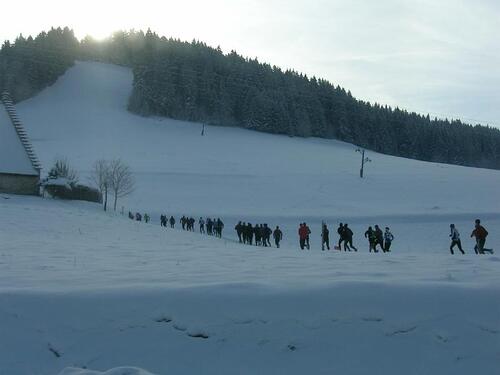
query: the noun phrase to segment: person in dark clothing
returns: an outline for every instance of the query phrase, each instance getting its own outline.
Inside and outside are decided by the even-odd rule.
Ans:
[[[129,219],[134,220],[134,214],[133,216],[132,212],[129,211],[128,214]]]
[[[165,215],[163,214],[161,214],[160,219],[160,223],[161,227],[166,227],[167,225],[167,220]]]
[[[235,230],[236,230],[239,241],[239,243],[242,243],[242,223],[240,220],[236,226],[235,225]]]
[[[267,223],[265,223],[262,229],[263,238],[264,246],[271,247],[270,238],[272,234],[272,229],[268,227]]]
[[[189,220],[189,224],[190,230],[194,232],[195,228],[194,230],[195,221],[196,221],[192,216]]]
[[[175,222],[176,222],[174,217],[172,216],[171,216],[169,221],[170,223],[170,227],[173,228],[174,228],[175,224]]]
[[[246,229],[245,231],[247,240],[247,244],[252,245],[253,241],[254,232],[254,228],[253,228],[251,223],[249,223],[246,225]]]
[[[186,226],[186,221],[187,221],[185,216],[183,215],[180,220],[182,229],[183,230],[187,229],[185,228]]]
[[[219,232],[218,223],[216,219],[213,219],[213,234],[217,237],[219,236]]]
[[[364,236],[368,239],[369,243],[369,252],[372,252],[372,249],[374,252],[378,252],[378,250],[376,250],[375,245],[376,240],[375,233],[372,228],[371,225],[365,233]]]
[[[338,248],[340,252],[342,249],[342,244],[345,240],[344,230],[344,226],[343,223],[340,223],[338,228],[337,231],[338,235],[339,233]],[[344,245],[344,247],[344,252],[346,249]]]
[[[462,254],[466,254],[465,253],[462,248],[460,237],[460,235],[454,224],[450,224],[450,235],[449,235],[451,239],[450,250],[451,254],[454,254],[453,248],[458,245],[458,248]]]
[[[277,248],[280,248],[280,241],[281,241],[283,236],[282,232],[279,227],[280,226],[276,226],[276,228],[273,233],[274,240]]]
[[[142,221],[142,215],[140,213],[136,213],[136,221]]]
[[[241,222],[241,228],[240,226],[242,242],[245,244],[247,244],[248,240],[247,235],[247,227],[246,222]]]
[[[150,217],[146,212],[143,217],[144,217],[145,224],[146,223],[148,223],[150,219]]]
[[[308,236],[308,233],[307,228],[305,223],[300,223],[299,230],[298,228],[299,242],[301,250],[305,250],[304,249],[306,245],[306,240]]]
[[[321,235],[322,241],[322,251],[326,250],[325,249],[325,244],[327,248],[329,250],[330,250],[329,237],[329,231],[325,222],[322,225],[322,231]]]
[[[211,219],[209,218],[207,218],[206,221],[206,226],[207,234],[211,236],[213,232],[213,224]]]
[[[222,237],[222,233],[224,226],[224,225],[220,218],[218,218],[216,223],[217,227],[217,235],[220,239]]]
[[[390,252],[390,248],[393,240],[394,240],[394,236],[393,235],[390,231],[389,227],[385,227],[384,238],[384,244],[383,248],[384,252]]]
[[[357,253],[357,249],[353,244],[353,233],[351,229],[349,228],[347,222],[344,226],[344,232],[343,232],[345,240],[345,244],[350,250],[350,248],[354,249]]]
[[[205,232],[205,222],[203,218],[201,216],[199,219],[199,225],[200,233],[204,234]]]
[[[379,245],[382,251],[385,252],[384,250],[383,243],[383,232],[378,225],[375,225],[375,232],[374,230],[375,238],[375,244],[374,246],[376,250],[376,246]]]
[[[476,244],[474,248],[476,254],[484,254],[484,248],[487,235],[488,237],[488,232],[481,224],[480,220],[476,218],[475,223],[475,227],[470,237],[475,237],[476,239]]]
[[[260,246],[262,243],[262,233],[261,226],[260,224],[256,224],[254,228],[255,244],[256,246]]]

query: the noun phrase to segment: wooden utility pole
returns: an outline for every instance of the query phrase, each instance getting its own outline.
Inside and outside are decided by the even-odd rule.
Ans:
[[[361,178],[365,177],[364,176],[364,164],[368,162],[369,162],[373,161],[367,157],[365,159],[365,149],[361,149],[359,148],[354,151],[359,152],[360,152],[362,157],[361,160],[360,177]]]

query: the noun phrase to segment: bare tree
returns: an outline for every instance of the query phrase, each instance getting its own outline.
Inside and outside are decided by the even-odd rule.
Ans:
[[[109,165],[110,177],[110,187],[114,196],[114,209],[116,212],[117,201],[119,197],[123,197],[131,194],[134,190],[135,186],[135,182],[131,171],[129,166],[124,163],[121,159],[116,159],[111,161]]]
[[[103,197],[104,211],[108,210],[107,209],[108,192],[109,192],[111,186],[111,182],[110,163],[105,160],[101,159],[96,161],[93,167],[90,177],[99,190]]]

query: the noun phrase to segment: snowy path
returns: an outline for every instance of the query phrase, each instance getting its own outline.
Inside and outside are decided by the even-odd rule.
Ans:
[[[233,230],[228,229],[226,235],[233,240],[219,239],[179,230],[163,229],[159,226],[132,221],[120,215],[104,214],[97,205],[10,196],[0,201],[2,216],[2,250],[0,254],[0,290],[18,289],[39,290],[65,290],[69,288],[95,290],[110,288],[151,287],[172,288],[227,283],[243,283],[285,287],[325,287],[333,283],[348,281],[390,283],[435,283],[475,285],[479,286],[500,283],[500,256],[479,257],[474,254],[450,257],[448,251],[418,251],[429,244],[430,238],[419,236],[420,242],[413,243],[415,251],[405,251],[403,244],[396,243],[392,254],[368,254],[364,241],[359,253],[321,252],[318,247],[310,251],[299,251],[296,242],[296,235],[280,249],[240,245]],[[409,223],[404,230],[410,232],[417,224]],[[313,239],[313,244],[319,245],[319,241]],[[444,237],[446,247],[449,241]]]

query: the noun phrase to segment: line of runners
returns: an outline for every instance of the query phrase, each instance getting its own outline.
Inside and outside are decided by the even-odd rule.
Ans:
[[[283,233],[278,225],[273,231],[267,224],[253,224],[239,221],[234,228],[237,234],[239,243],[267,247],[271,247],[271,235],[275,245],[278,249],[283,238]],[[393,241],[394,237],[389,227],[385,227],[385,232],[376,224],[373,228],[369,226],[364,235],[369,244],[369,252],[379,252],[378,246],[382,252],[389,252]],[[354,233],[347,223],[341,223],[337,229],[339,239],[334,249],[342,251],[358,251],[353,242]],[[476,218],[474,229],[469,237],[476,239],[474,250],[476,254],[492,253],[492,249],[486,249],[485,244],[488,232],[481,224],[480,220]],[[221,239],[224,224],[220,218],[215,219],[207,218],[206,220],[200,217],[198,221],[200,234],[213,235]],[[299,224],[298,233],[300,250],[310,250],[310,236],[312,232],[307,224],[304,222]],[[460,253],[465,254],[461,244],[460,233],[454,224],[450,224],[450,233],[451,243],[449,249],[451,254],[454,254],[454,248],[458,247]],[[330,236],[327,224],[323,222],[321,232],[321,250],[330,250]],[[182,216],[180,222],[183,230],[194,231],[195,219],[191,217]],[[173,215],[169,218],[163,213],[160,217],[160,226],[175,228],[176,221]],[[129,212],[128,217],[133,220],[149,222],[150,218],[148,214],[142,215],[138,213],[134,214]]]

